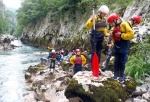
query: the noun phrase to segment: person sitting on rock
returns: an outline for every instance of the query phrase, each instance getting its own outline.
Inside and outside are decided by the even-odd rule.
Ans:
[[[70,59],[70,63],[74,65],[74,69],[72,70],[74,70],[74,74],[75,74],[79,71],[82,71],[82,66],[86,63],[86,59],[82,54],[81,56],[81,52],[80,49],[76,49],[76,55],[73,55]]]
[[[56,53],[54,49],[53,48],[52,52],[49,53],[48,60],[50,57],[50,70],[53,69],[54,71],[55,67],[56,57]]]

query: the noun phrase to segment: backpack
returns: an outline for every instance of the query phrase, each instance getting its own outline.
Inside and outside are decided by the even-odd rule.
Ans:
[[[61,56],[58,52],[56,55],[56,59],[59,60],[61,59]]]

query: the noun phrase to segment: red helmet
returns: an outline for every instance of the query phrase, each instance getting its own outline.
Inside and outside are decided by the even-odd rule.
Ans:
[[[120,17],[116,14],[115,13],[111,14],[107,19],[108,24],[109,23],[116,19],[118,19]]]
[[[76,52],[80,52],[80,49],[76,49]]]
[[[140,24],[141,20],[140,16],[135,15],[130,18],[135,21],[139,24]]]

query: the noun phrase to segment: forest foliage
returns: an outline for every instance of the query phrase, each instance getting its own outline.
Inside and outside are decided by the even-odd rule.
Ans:
[[[54,17],[54,18],[59,19],[64,17],[66,13],[68,13],[70,18],[74,18],[75,15],[73,14],[79,13],[80,15],[81,16],[87,12],[89,12],[91,10],[92,6],[96,4],[97,6],[105,4],[111,7],[110,9],[114,9],[119,7],[119,6],[123,8],[127,6],[132,0],[24,0],[23,4],[22,2],[22,6],[18,11],[17,17],[18,21],[18,26],[17,35],[21,33],[24,27],[25,27],[30,23],[35,24],[40,20],[44,19],[49,12],[51,12]],[[115,5],[117,2],[117,6]]]
[[[0,0],[0,34],[1,34],[5,33],[8,27],[8,24],[5,18],[4,17],[4,12],[3,7],[4,5],[2,1]]]
[[[0,1],[0,34],[12,34],[10,35],[14,34],[16,25],[17,24],[16,17],[15,13],[7,9],[1,0]]]

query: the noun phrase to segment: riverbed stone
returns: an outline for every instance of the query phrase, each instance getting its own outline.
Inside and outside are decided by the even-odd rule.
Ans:
[[[122,83],[117,80],[112,79],[109,77],[107,77],[103,75],[97,78],[91,76],[93,75],[89,72],[78,72],[71,80],[69,84],[66,89],[65,94],[65,95],[67,98],[78,97],[82,99],[83,101],[84,102],[123,102],[134,92],[136,88],[136,84],[134,80],[130,78],[127,79],[123,82]]]
[[[25,74],[25,79],[28,80],[31,78],[31,73],[27,72]]]

